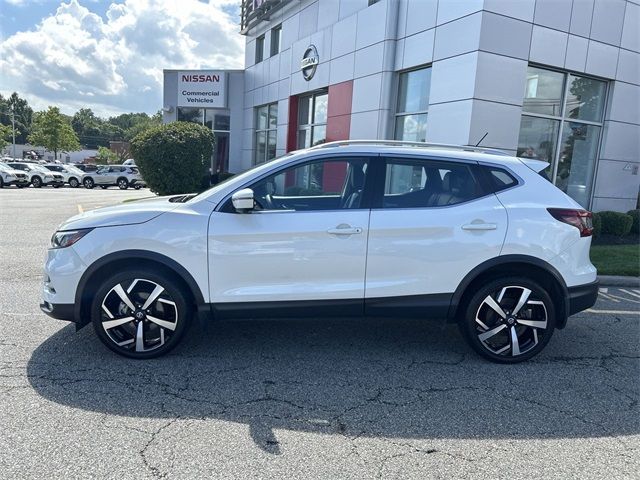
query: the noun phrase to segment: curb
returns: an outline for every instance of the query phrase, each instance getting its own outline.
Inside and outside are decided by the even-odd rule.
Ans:
[[[598,275],[597,280],[598,278],[601,287],[611,286],[628,287],[640,287],[640,277],[626,276],[620,276]]]

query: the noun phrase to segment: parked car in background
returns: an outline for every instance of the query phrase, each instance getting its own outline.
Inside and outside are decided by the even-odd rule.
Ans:
[[[29,181],[33,187],[38,188],[45,186],[53,186],[54,188],[58,188],[64,185],[64,178],[62,174],[48,170],[43,166],[35,163],[25,162],[11,162],[6,164],[15,169],[25,172],[29,176]]]
[[[106,166],[102,166],[95,172],[87,172],[83,178],[82,182],[85,187],[90,189],[99,186],[106,189],[110,186],[116,186],[124,190],[130,187],[137,189],[142,188],[145,184],[141,177],[137,168],[123,165],[110,165]]]
[[[132,166],[136,166],[135,160],[133,159],[128,159],[123,162],[123,165]]]
[[[550,165],[543,161],[515,157],[490,149],[380,141],[348,141],[323,144],[262,164],[200,194],[157,198],[109,207],[78,215],[62,224],[52,238],[44,271],[42,310],[53,317],[78,322],[79,327],[92,322],[101,341],[118,354],[145,359],[166,353],[180,341],[192,316],[223,318],[366,316],[434,318],[457,322],[465,340],[480,355],[495,362],[518,363],[542,351],[556,330],[565,328],[568,317],[593,306],[598,296],[597,271],[588,258],[593,229],[591,213],[538,174]],[[560,343],[553,355],[562,355]]]
[[[64,182],[68,184],[71,188],[76,188],[80,186],[85,172],[71,165],[52,164],[48,164],[44,166],[50,171],[60,173],[64,178]]]
[[[22,171],[12,168],[6,164],[0,163],[0,188],[5,186],[16,185],[19,189],[29,185],[29,179],[26,173]]]

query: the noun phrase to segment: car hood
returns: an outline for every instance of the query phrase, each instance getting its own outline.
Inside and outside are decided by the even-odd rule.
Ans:
[[[114,206],[100,208],[88,211],[72,217],[65,221],[58,227],[58,231],[65,230],[74,230],[78,229],[115,226],[138,224],[147,222],[166,212],[173,210],[181,205],[181,203],[169,201],[176,195],[163,197],[154,197],[150,199],[145,199],[133,201]]]

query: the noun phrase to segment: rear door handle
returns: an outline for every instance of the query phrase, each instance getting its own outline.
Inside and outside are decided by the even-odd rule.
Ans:
[[[476,231],[495,230],[497,229],[497,224],[493,223],[469,223],[471,224],[466,224],[461,227],[464,230]]]
[[[341,224],[334,228],[328,229],[326,233],[333,235],[348,235],[359,234],[364,230],[360,227],[352,227],[345,224]]]

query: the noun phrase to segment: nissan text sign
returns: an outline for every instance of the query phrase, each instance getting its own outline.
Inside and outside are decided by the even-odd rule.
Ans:
[[[192,72],[187,71],[185,72],[178,72],[178,101],[177,103],[179,107],[216,108],[226,108],[226,72],[214,71],[202,71]]]

